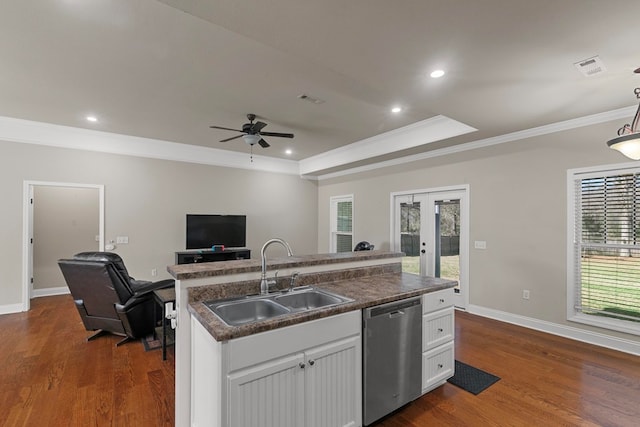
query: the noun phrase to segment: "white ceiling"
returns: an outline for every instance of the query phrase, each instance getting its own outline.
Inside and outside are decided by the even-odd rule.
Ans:
[[[210,124],[239,129],[251,112],[269,125],[264,131],[295,133],[295,140],[268,138],[269,149],[254,148],[255,154],[299,161],[360,141],[360,159],[348,159],[341,167],[388,159],[466,143],[634,105],[633,89],[640,84],[640,75],[632,73],[640,64],[637,21],[640,11],[638,0],[269,0],[5,0],[0,6],[0,116],[10,117],[247,153],[250,148],[239,139],[220,144],[218,140],[234,136],[233,132],[210,129]],[[392,146],[365,161],[367,144],[380,134],[441,115],[478,130],[433,143],[426,128],[424,140],[416,142],[417,147]],[[587,79],[572,64],[599,54],[608,71]],[[304,93],[326,101],[317,105],[297,98]],[[448,72],[442,79],[431,79],[428,74],[438,67]],[[389,112],[394,104],[405,108],[399,115]],[[97,115],[99,123],[86,122],[87,114]],[[293,150],[291,157],[284,154],[285,147]]]

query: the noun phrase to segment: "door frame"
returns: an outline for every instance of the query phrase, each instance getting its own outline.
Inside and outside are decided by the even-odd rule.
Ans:
[[[466,310],[469,305],[470,282],[469,279],[469,238],[470,188],[468,184],[461,184],[461,185],[400,191],[390,193],[390,249],[394,251],[397,244],[395,235],[396,223],[397,222],[395,205],[397,197],[403,197],[412,195],[423,194],[429,197],[436,196],[440,193],[446,193],[455,192],[460,194],[461,229],[460,244],[460,283],[461,293],[456,295],[456,307]]]
[[[97,189],[99,194],[99,251],[104,251],[104,221],[105,217],[104,210],[104,185],[58,182],[35,181],[25,180],[23,183],[23,239],[22,272],[22,311],[28,311],[30,308],[30,301],[33,290],[31,280],[33,273],[33,246],[32,242],[33,234],[33,220],[34,212],[32,200],[34,195],[34,187],[42,186],[55,187],[78,188],[90,188]]]

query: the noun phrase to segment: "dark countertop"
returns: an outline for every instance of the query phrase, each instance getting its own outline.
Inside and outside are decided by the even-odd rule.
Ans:
[[[313,320],[389,302],[453,287],[458,283],[452,280],[428,277],[424,278],[413,274],[405,273],[390,273],[386,274],[366,276],[318,284],[318,288],[350,298],[355,301],[336,306],[289,314],[266,320],[238,326],[228,326],[208,309],[201,300],[192,302],[187,306],[189,311],[211,334],[218,341],[224,341],[278,328]]]
[[[359,252],[352,252],[296,256],[281,258],[267,259],[268,270],[290,268],[297,268],[329,264],[398,258],[402,257],[403,253],[382,251],[361,251]],[[176,279],[181,280],[196,279],[200,278],[261,271],[261,259],[251,259],[249,260],[240,260],[173,265],[167,267],[167,271]]]

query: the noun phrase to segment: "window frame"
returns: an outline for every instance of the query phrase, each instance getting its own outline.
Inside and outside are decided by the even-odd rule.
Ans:
[[[355,208],[354,197],[353,193],[348,195],[332,196],[330,198],[330,223],[329,230],[330,234],[329,239],[329,253],[337,253],[337,237],[340,235],[351,235],[351,250],[353,250],[354,241],[354,216]],[[351,202],[352,209],[351,212],[351,232],[337,231],[338,221],[338,204],[341,202]]]
[[[635,174],[640,173],[640,166],[636,163],[624,163],[626,164],[609,165],[567,170],[567,228],[566,232],[567,244],[567,320],[569,321],[635,335],[640,335],[640,322],[617,319],[594,315],[586,314],[575,308],[577,304],[576,298],[578,282],[580,275],[580,265],[577,265],[580,246],[576,239],[577,200],[576,182],[579,180],[628,174]]]

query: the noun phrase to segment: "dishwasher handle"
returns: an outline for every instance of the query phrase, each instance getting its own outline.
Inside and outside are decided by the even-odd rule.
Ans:
[[[364,319],[384,316],[391,318],[401,316],[411,309],[415,308],[417,306],[421,306],[421,297],[415,297],[397,301],[395,301],[388,303],[364,309]]]

